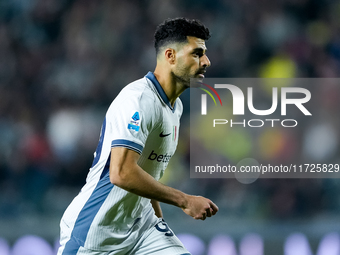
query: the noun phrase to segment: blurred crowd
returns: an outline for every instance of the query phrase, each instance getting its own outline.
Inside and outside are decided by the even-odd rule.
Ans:
[[[143,76],[155,68],[155,52],[153,46],[153,34],[157,25],[167,18],[181,16],[199,19],[211,29],[212,37],[207,43],[207,53],[212,64],[207,73],[209,77],[230,77],[337,78],[340,70],[340,2],[335,0],[241,0],[237,1],[225,0],[206,1],[202,0],[96,0],[0,0],[0,217],[10,217],[26,212],[61,215],[72,198],[84,183],[98,141],[101,122],[110,103],[125,85]],[[198,184],[200,195],[209,196],[229,214],[263,218],[309,217],[326,213],[336,213],[340,211],[340,200],[334,195],[340,191],[338,179],[305,179],[259,180],[250,185],[244,185],[235,180],[213,179],[189,179],[189,95],[186,91],[182,97],[185,106],[178,150],[167,171],[163,181],[174,187],[197,194]],[[283,132],[274,134],[267,131],[262,140],[263,148],[271,148],[271,141],[281,139],[281,147],[275,151],[269,150],[266,156],[274,160],[281,160],[299,151],[306,160],[314,159],[327,163],[340,163],[339,155],[340,121],[338,113],[340,106],[340,85],[312,87],[312,94],[321,97],[313,107],[316,116],[323,121],[317,125],[305,123],[304,133],[288,136]]]

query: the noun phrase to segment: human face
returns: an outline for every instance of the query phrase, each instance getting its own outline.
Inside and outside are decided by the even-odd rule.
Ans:
[[[210,62],[206,54],[207,49],[205,45],[205,41],[199,38],[188,36],[187,38],[188,42],[181,47],[176,53],[176,60],[174,65],[172,69],[172,74],[175,79],[183,84],[187,87],[191,86],[190,85],[190,78],[199,78],[203,79],[206,68],[210,66]]]

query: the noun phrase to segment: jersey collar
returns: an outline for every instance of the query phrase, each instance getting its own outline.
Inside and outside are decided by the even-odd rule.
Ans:
[[[172,107],[169,100],[167,96],[157,79],[153,73],[149,71],[145,77],[149,79],[152,82],[156,89],[159,95],[167,106],[173,111],[171,112],[175,112],[176,107],[176,103],[175,101],[174,107]]]

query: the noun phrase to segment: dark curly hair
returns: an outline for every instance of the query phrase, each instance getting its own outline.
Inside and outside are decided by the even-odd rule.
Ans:
[[[156,50],[156,54],[158,54],[161,47],[167,44],[175,42],[179,42],[179,43],[187,41],[187,36],[191,36],[199,38],[204,40],[208,40],[211,36],[208,28],[203,25],[200,21],[194,19],[192,20],[185,18],[175,18],[173,19],[168,19],[159,25],[156,30],[154,36],[155,41],[154,42],[154,46]]]

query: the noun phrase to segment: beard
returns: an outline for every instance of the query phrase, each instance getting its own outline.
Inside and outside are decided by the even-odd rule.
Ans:
[[[176,82],[176,83],[180,83],[181,84],[185,87],[190,87],[190,78],[193,78],[189,76],[191,75],[186,74],[182,75],[184,74],[176,74],[175,72],[171,72],[171,76],[173,77]]]
[[[190,78],[201,79],[199,80],[204,79],[197,76],[205,71],[205,69],[198,69],[194,71],[196,72],[190,72],[184,68],[182,68],[180,67],[173,71],[171,71],[171,75],[176,82],[182,84],[185,88],[189,88],[190,86]]]

